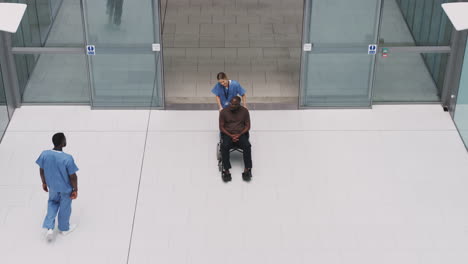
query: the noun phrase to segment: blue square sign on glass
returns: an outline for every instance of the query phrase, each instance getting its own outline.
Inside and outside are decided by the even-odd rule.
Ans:
[[[375,55],[377,51],[377,45],[375,44],[370,44],[368,48],[368,54],[371,55]]]
[[[95,55],[95,46],[93,45],[87,45],[86,47],[87,55]]]

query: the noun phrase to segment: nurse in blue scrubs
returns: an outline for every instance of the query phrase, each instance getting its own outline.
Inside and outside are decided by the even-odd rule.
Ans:
[[[216,95],[216,100],[218,105],[219,111],[220,111],[229,106],[232,99],[236,96],[241,96],[242,98],[243,105],[246,109],[247,107],[245,90],[238,82],[234,80],[229,80],[227,76],[224,72],[219,72],[217,76],[218,83],[214,87],[211,92]]]

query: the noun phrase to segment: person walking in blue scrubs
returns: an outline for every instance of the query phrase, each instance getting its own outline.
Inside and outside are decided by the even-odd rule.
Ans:
[[[76,227],[76,225],[70,225],[69,221],[71,214],[71,208],[72,200],[76,199],[78,195],[78,190],[77,177],[76,173],[78,169],[71,155],[64,153],[62,149],[66,146],[66,136],[62,133],[56,133],[52,138],[54,146],[53,150],[44,150],[36,161],[40,168],[40,175],[42,182],[42,187],[44,191],[49,193],[47,214],[43,223],[43,228],[47,229],[46,234],[46,239],[50,242],[54,237],[55,219],[58,214],[58,229],[62,235],[66,235],[72,232]]]
[[[229,80],[227,76],[224,72],[219,72],[217,76],[218,83],[214,87],[211,92],[215,94],[218,107],[219,111],[220,111],[229,106],[232,99],[236,96],[242,96],[243,107],[247,108],[246,92],[244,88],[237,81],[233,80]]]

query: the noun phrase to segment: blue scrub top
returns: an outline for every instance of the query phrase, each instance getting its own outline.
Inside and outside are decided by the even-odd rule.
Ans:
[[[221,102],[223,108],[225,108],[229,105],[232,98],[239,95],[239,96],[243,96],[245,94],[245,90],[244,89],[237,81],[233,80],[229,80],[229,87],[227,88],[222,85],[218,82],[214,87],[211,92],[220,98]]]
[[[73,157],[70,155],[60,151],[51,150],[47,150],[42,152],[36,162],[44,171],[46,182],[49,188],[50,192],[72,192],[72,186],[70,182],[69,176],[77,172],[78,168],[75,163]]]

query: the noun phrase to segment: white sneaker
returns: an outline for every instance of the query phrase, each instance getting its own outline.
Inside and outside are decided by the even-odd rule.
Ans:
[[[61,234],[65,236],[69,234],[75,230],[77,226],[76,224],[70,224],[69,229],[68,231],[60,231]]]
[[[45,232],[45,237],[47,241],[47,242],[51,242],[53,240],[54,236],[54,230],[52,229],[47,229],[46,234]]]

